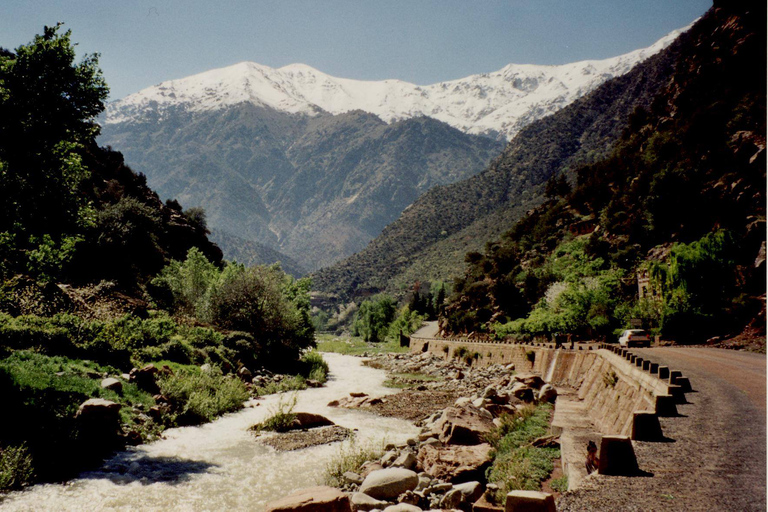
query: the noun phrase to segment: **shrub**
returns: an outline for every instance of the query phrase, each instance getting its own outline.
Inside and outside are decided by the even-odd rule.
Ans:
[[[219,369],[215,367],[209,372],[203,372],[196,367],[180,368],[172,375],[162,377],[159,381],[161,394],[168,398],[173,405],[173,410],[175,417],[172,421],[180,425],[192,425],[209,421],[222,414],[240,409],[249,396],[244,384],[238,379],[230,375],[224,376]]]
[[[323,480],[325,484],[334,487],[342,487],[345,483],[343,476],[348,471],[358,472],[363,463],[373,460],[378,460],[383,455],[384,451],[381,446],[376,447],[373,443],[362,446],[358,444],[354,437],[348,444],[342,444],[339,449],[336,455],[327,463]]]
[[[5,492],[20,489],[31,484],[34,476],[32,459],[28,452],[25,444],[18,446],[9,446],[4,448],[0,448],[0,492]]]
[[[323,359],[321,354],[313,350],[304,354],[301,359],[302,367],[302,375],[306,376],[309,379],[315,380],[323,383],[326,382],[329,371],[328,365]]]

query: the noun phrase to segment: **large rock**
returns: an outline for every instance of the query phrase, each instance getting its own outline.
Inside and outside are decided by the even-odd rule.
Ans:
[[[389,468],[375,471],[368,474],[360,487],[359,491],[377,499],[386,500],[394,499],[406,491],[413,490],[417,487],[419,480],[418,476],[415,472],[402,468]]]
[[[505,506],[505,512],[556,512],[556,507],[554,499],[551,494],[535,491],[522,491],[513,491],[507,494]]]
[[[75,417],[83,421],[108,424],[119,422],[119,412],[122,405],[109,400],[98,398],[91,398],[82,403],[79,407]]]
[[[511,392],[516,398],[525,402],[532,402],[534,398],[534,389],[521,382],[518,382],[512,387]]]
[[[115,378],[111,378],[106,378],[102,380],[100,384],[101,388],[111,390],[121,394],[123,387],[121,381]]]
[[[465,501],[469,503],[473,503],[477,501],[482,496],[484,491],[482,484],[478,481],[472,481],[459,484],[455,485],[453,488],[460,491],[464,497]]]
[[[544,384],[541,388],[538,393],[537,400],[540,402],[547,402],[554,403],[557,397],[558,393],[554,387],[549,384]]]
[[[335,423],[322,415],[303,412],[294,412],[295,418],[292,424],[292,429],[308,429],[335,425]]]
[[[539,376],[534,374],[522,374],[514,376],[515,380],[522,383],[531,388],[540,389],[545,383],[543,379]]]
[[[422,512],[422,509],[417,506],[409,504],[403,503],[398,504],[389,506],[384,509],[384,512]]]
[[[450,407],[444,410],[443,414],[433,428],[434,432],[438,433],[440,441],[446,444],[471,445],[481,444],[485,441],[485,437],[494,427],[492,414],[486,410],[475,407],[470,403],[462,407]]]
[[[349,498],[343,492],[335,488],[322,486],[304,489],[281,499],[271,502],[266,505],[266,512],[351,512],[352,510]]]
[[[427,474],[434,478],[457,483],[483,479],[485,470],[491,462],[490,454],[492,449],[488,443],[471,446],[440,446],[426,445],[422,446],[417,457],[420,465]]]
[[[356,492],[351,495],[350,498],[352,509],[356,511],[369,511],[375,509],[383,510],[390,504],[385,501],[376,499],[362,492]]]
[[[139,388],[152,394],[159,393],[159,388],[156,382],[156,376],[159,370],[152,364],[148,364],[140,369],[138,368],[133,368],[129,374],[129,381],[136,384]]]

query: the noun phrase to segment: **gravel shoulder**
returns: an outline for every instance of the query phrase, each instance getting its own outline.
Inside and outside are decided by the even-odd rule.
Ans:
[[[664,434],[672,441],[663,443],[635,442],[635,448],[640,468],[653,476],[629,478],[625,477],[591,476],[585,480],[583,488],[565,495],[558,501],[558,511],[652,511],[673,510],[700,511],[766,511],[766,414],[765,410],[766,360],[764,355],[705,348],[654,348],[636,351],[643,357],[681,371],[690,379],[694,392],[686,395],[689,403],[678,405],[679,417],[660,419]]]

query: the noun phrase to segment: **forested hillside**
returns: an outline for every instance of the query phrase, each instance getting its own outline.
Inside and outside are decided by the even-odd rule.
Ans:
[[[338,295],[345,299],[382,290],[400,293],[418,280],[445,280],[461,273],[466,252],[481,250],[486,242],[497,237],[510,228],[529,209],[544,201],[543,185],[552,176],[571,172],[576,165],[594,162],[608,154],[618,139],[629,116],[637,106],[648,107],[653,97],[667,84],[683,42],[679,39],[664,50],[638,65],[625,75],[608,81],[589,94],[556,113],[531,124],[520,132],[486,170],[476,176],[454,184],[434,188],[420,197],[363,250],[333,266],[317,272],[314,277],[315,287],[322,292]]]
[[[301,359],[305,349],[315,345],[309,315],[309,280],[295,280],[275,267],[248,267],[224,262],[219,248],[208,240],[205,214],[200,208],[183,209],[175,199],[163,203],[146,184],[146,178],[126,167],[121,154],[98,146],[96,117],[103,109],[108,90],[95,55],[86,55],[80,63],[75,62],[74,44],[59,24],[12,51],[0,48],[0,388],[4,419],[0,424],[0,492],[21,487],[35,480],[63,479],[116,448],[154,438],[166,427],[199,423],[239,408],[250,395],[266,392],[250,382],[251,372],[263,367],[300,374],[283,387],[302,387],[306,376],[322,377],[317,356]]]
[[[719,2],[675,45],[678,56],[672,76],[650,104],[636,108],[625,125],[618,143],[608,156],[572,168],[574,172],[551,177],[545,187],[546,201],[483,251],[467,254],[468,270],[459,280],[441,323],[446,333],[484,332],[502,338],[509,335],[519,340],[565,332],[587,337],[612,337],[616,330],[629,327],[631,318],[669,339],[688,344],[720,336],[758,341],[764,351],[765,322],[766,56],[765,4]]]

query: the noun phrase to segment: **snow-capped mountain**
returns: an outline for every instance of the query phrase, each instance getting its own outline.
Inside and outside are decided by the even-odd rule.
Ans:
[[[286,112],[313,115],[323,111],[333,114],[362,110],[376,115],[387,123],[419,116],[428,116],[444,122],[467,133],[511,138],[523,127],[535,120],[557,111],[609,79],[626,73],[636,64],[664,48],[688,27],[670,33],[650,47],[608,59],[585,61],[556,66],[509,64],[499,71],[423,86],[397,80],[363,81],[333,77],[306,65],[294,64],[277,69],[250,62],[244,62],[181,79],[168,81],[110,103],[107,108],[106,124],[136,121],[149,113],[156,119],[169,109],[195,112],[212,111],[245,102]]]

